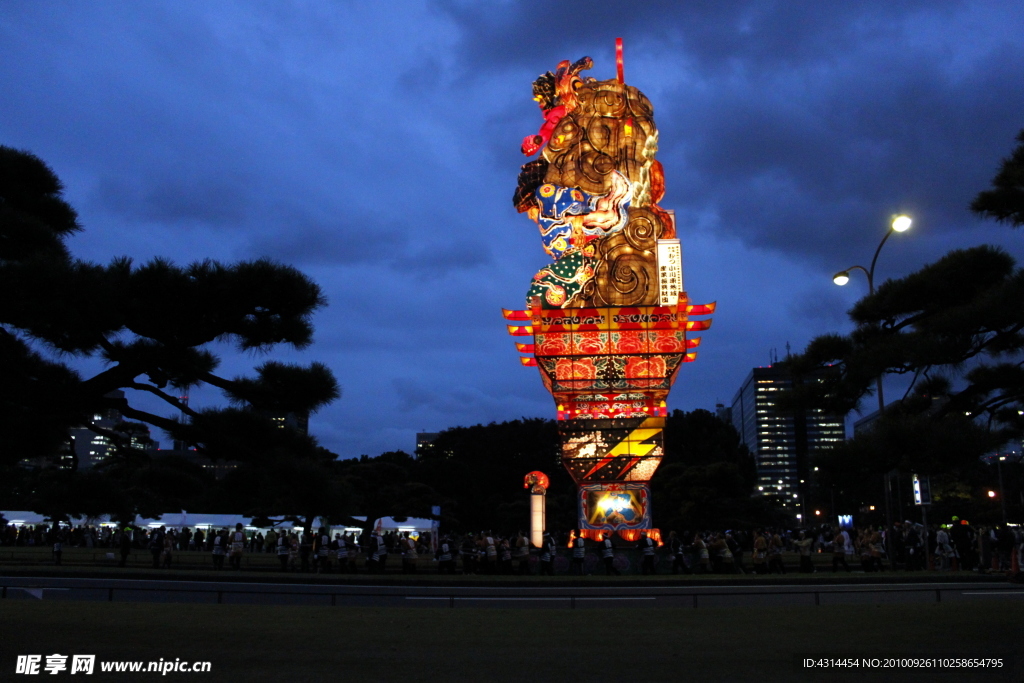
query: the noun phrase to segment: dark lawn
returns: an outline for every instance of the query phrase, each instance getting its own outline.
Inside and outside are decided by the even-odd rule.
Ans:
[[[859,669],[802,671],[795,666],[797,656],[941,656],[1008,657],[1022,650],[1024,605],[993,600],[964,604],[759,608],[600,610],[513,609],[355,608],[60,602],[5,600],[0,603],[0,680],[34,679],[14,675],[17,654],[96,654],[98,660],[210,660],[213,673],[169,673],[170,678],[228,681],[577,681],[882,681],[1024,681],[1019,656],[999,670],[888,671]],[[160,674],[108,674],[110,680],[156,680]],[[87,681],[105,678],[98,672]]]

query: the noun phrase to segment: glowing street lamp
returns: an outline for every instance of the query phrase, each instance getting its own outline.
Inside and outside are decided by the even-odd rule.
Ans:
[[[869,294],[873,295],[875,291],[873,280],[876,262],[882,247],[893,232],[906,232],[912,226],[912,220],[908,215],[900,214],[893,217],[889,228],[884,235],[875,252],[869,269],[859,265],[854,265],[845,270],[836,273],[833,277],[833,281],[836,285],[845,286],[850,280],[850,270],[860,270],[866,275],[869,286]],[[884,398],[881,375],[876,381],[880,414],[884,409]]]
[[[858,269],[866,275],[869,287],[869,294],[873,295],[875,291],[873,278],[877,260],[881,250],[891,234],[895,232],[901,233],[907,231],[912,226],[912,219],[903,213],[893,216],[888,229],[877,247],[871,262],[870,270],[859,265],[855,265],[837,273],[833,277],[833,282],[839,286],[845,286],[850,280],[850,271]],[[891,526],[891,513],[889,495],[890,482],[888,473],[884,477],[884,488],[886,495],[886,527]],[[882,374],[876,380],[876,386],[880,416],[884,411],[885,403],[884,399]]]
[[[912,220],[909,216],[903,215],[897,215],[893,220],[890,227],[896,232],[904,232],[910,228],[912,224]]]
[[[850,271],[858,269],[865,273],[868,279],[869,287],[869,293],[873,295],[874,291],[873,276],[876,263],[882,247],[893,232],[901,233],[909,230],[912,224],[912,220],[908,215],[901,214],[893,217],[889,229],[883,237],[876,250],[871,263],[870,270],[858,265],[852,266],[845,270],[839,272],[834,275],[833,281],[836,285],[843,286],[847,284],[850,280]]]

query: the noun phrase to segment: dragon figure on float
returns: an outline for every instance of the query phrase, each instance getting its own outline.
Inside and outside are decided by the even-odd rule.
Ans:
[[[544,125],[523,140],[522,153],[541,156],[522,167],[513,201],[538,227],[545,252],[554,260],[534,275],[522,310],[503,310],[511,336],[532,338],[532,343],[517,343],[522,365],[538,367],[544,384],[556,401],[563,464],[578,485],[579,528],[595,541],[607,530],[633,542],[644,532],[660,542],[660,534],[652,525],[649,482],[662,458],[667,396],[682,364],[695,360],[700,339],[686,334],[710,328],[711,319],[693,320],[692,316],[711,316],[716,304],[691,305],[683,286],[682,255],[673,213],[658,206],[665,193],[663,167],[655,158],[659,142],[650,101],[636,88],[624,82],[621,39],[616,41],[617,78],[603,81],[580,76],[594,65],[591,58],[561,62],[554,72],[546,72],[533,83],[533,94],[543,113]]]

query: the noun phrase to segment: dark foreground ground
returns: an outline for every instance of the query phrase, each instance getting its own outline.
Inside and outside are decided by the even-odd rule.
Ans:
[[[0,603],[0,680],[39,680],[15,673],[18,654],[56,655],[92,654],[97,656],[96,673],[84,680],[158,680],[161,673],[100,673],[100,663],[119,660],[211,662],[210,673],[167,673],[171,679],[234,681],[745,681],[1024,681],[1024,605],[1019,601],[988,599],[971,603],[703,609],[479,610],[64,602],[6,600]],[[979,668],[967,659],[1001,659],[1001,667]],[[802,668],[803,659],[818,659],[816,669]],[[886,665],[930,665],[925,668],[882,668]],[[52,676],[41,673],[48,680],[65,680],[66,671]]]

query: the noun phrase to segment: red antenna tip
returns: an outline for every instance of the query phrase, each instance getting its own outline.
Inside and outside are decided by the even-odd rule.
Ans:
[[[622,38],[616,38],[616,55],[617,77],[619,83],[624,84],[624,72],[623,49],[623,43]]]

